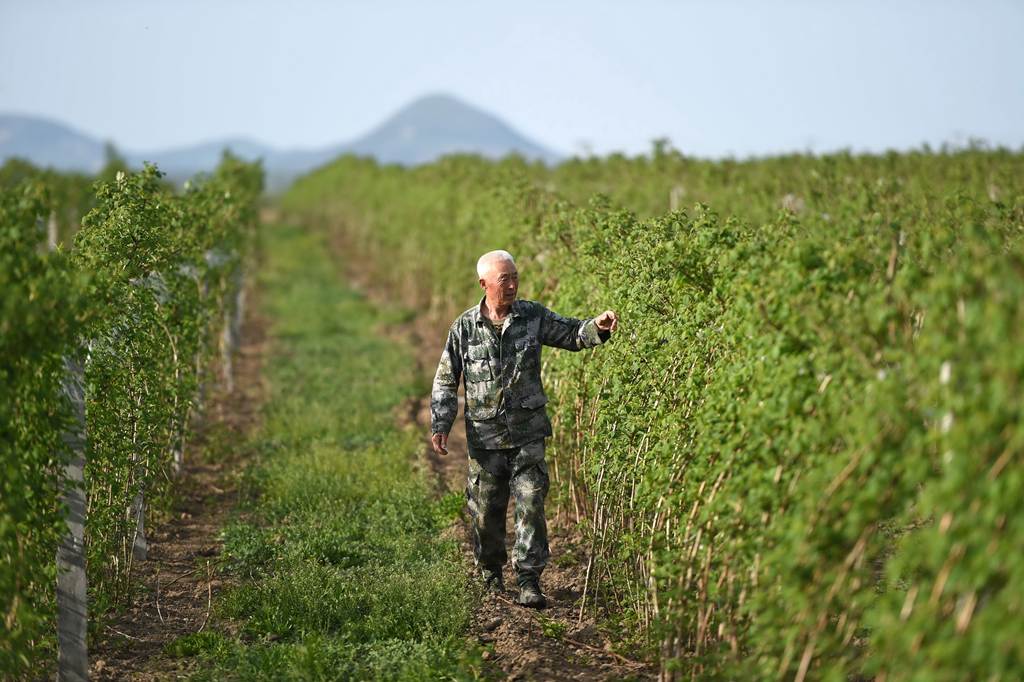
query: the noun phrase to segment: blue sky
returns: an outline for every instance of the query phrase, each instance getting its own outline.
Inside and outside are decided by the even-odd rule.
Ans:
[[[502,116],[520,131],[563,153],[648,150],[653,137],[668,136],[681,151],[704,156],[767,154],[796,150],[876,150],[965,142],[970,135],[1013,148],[1024,147],[1024,1],[877,1],[561,2],[411,2],[107,1],[69,2],[0,0],[0,111],[45,115],[133,150],[149,150],[232,136],[252,137],[278,147],[319,146],[360,135],[418,95],[445,91]]]

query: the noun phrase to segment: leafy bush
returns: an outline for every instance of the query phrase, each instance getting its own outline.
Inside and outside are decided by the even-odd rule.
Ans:
[[[40,224],[49,200],[45,186],[30,181],[0,194],[0,433],[0,611],[4,618],[4,636],[0,641],[0,674],[23,670],[31,663],[31,652],[39,647],[53,618],[53,586],[56,574],[55,549],[65,525],[56,501],[55,478],[66,460],[60,434],[71,424],[71,416],[61,396],[60,385],[64,372],[61,354],[74,343],[79,325],[85,321],[88,312],[83,279],[74,271],[65,253],[44,251],[39,247],[45,236]]]
[[[618,618],[661,662],[666,674],[731,679],[779,677],[844,679],[850,676],[1017,678],[1024,669],[1020,560],[1022,511],[1020,376],[1024,376],[1024,157],[1004,150],[784,158],[716,163],[686,158],[661,146],[650,157],[577,160],[549,169],[515,160],[492,162],[459,156],[413,170],[345,158],[302,179],[284,199],[285,208],[314,226],[323,227],[398,297],[432,317],[439,342],[450,319],[476,299],[473,263],[482,251],[505,247],[518,256],[524,295],[568,314],[587,315],[611,306],[623,315],[617,341],[595,353],[547,354],[544,364],[557,433],[549,451],[561,505],[588,529],[595,562],[588,590],[620,607]]]
[[[121,172],[97,184],[88,200],[67,188],[80,188],[81,180],[7,164],[1,177],[6,188],[0,191],[0,364],[0,492],[0,564],[5,636],[0,642],[0,674],[17,676],[45,654],[52,657],[54,558],[57,544],[66,527],[58,497],[66,454],[61,436],[71,424],[71,411],[61,392],[65,358],[85,359],[87,463],[84,478],[89,501],[86,535],[91,615],[101,616],[106,606],[129,601],[135,518],[129,511],[138,492],[145,490],[147,505],[158,508],[169,486],[174,450],[184,447],[199,382],[208,374],[237,282],[237,272],[253,245],[257,202],[262,189],[262,170],[227,157],[212,176],[203,179],[179,196],[171,193],[152,166],[137,174]],[[69,201],[92,206],[70,252],[46,252],[45,224],[53,213],[67,213]]]

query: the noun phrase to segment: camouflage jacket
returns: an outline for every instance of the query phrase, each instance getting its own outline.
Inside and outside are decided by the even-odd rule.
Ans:
[[[542,388],[540,373],[541,346],[545,345],[575,351],[600,345],[610,337],[610,332],[599,331],[593,319],[582,320],[562,317],[533,301],[515,300],[500,337],[490,321],[482,315],[480,303],[461,314],[452,325],[434,378],[431,399],[431,427],[433,433],[449,433],[458,411],[457,390],[461,378],[465,383],[465,412],[467,439],[471,448],[498,449],[517,447],[552,434],[551,425],[544,407],[548,400]]]

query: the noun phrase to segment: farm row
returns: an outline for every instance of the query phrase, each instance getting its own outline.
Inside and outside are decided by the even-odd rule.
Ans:
[[[452,317],[478,300],[473,263],[482,251],[504,247],[517,255],[523,295],[565,314],[584,316],[611,307],[623,316],[617,339],[599,353],[545,354],[544,369],[556,430],[549,453],[558,504],[587,530],[590,551],[586,600],[617,606],[620,631],[651,652],[668,675],[739,679],[779,677],[845,679],[851,676],[1014,679],[1024,670],[1024,565],[1018,551],[1024,540],[1021,379],[1024,363],[1024,157],[1000,150],[710,162],[691,160],[660,144],[649,157],[575,160],[551,169],[513,159],[499,162],[457,156],[411,170],[346,157],[302,179],[281,200],[285,210],[304,221],[325,226],[394,298],[431,319],[439,349]]]
[[[229,379],[230,351],[237,333],[242,274],[254,245],[262,169],[227,157],[211,176],[199,178],[179,194],[173,193],[152,166],[137,174],[116,169],[93,185],[85,178],[54,175],[11,161],[0,174],[0,469],[0,607],[5,619],[5,637],[0,642],[0,676],[18,677],[57,658],[58,633],[62,675],[73,680],[85,667],[86,628],[133,598],[133,565],[145,555],[145,520],[166,506],[189,443],[195,413],[202,409],[203,391],[217,372]],[[73,239],[73,248],[56,247]]]

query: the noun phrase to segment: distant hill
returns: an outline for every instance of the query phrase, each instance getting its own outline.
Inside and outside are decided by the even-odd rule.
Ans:
[[[556,155],[521,135],[497,117],[448,95],[438,94],[421,98],[408,105],[371,132],[347,145],[344,150],[360,155],[372,156],[382,161],[411,165],[427,163],[447,154],[458,152],[471,152],[496,159],[514,153],[532,159],[556,161]]]
[[[55,121],[26,115],[0,114],[0,163],[11,157],[20,157],[40,166],[51,167],[61,170],[74,170],[92,173],[98,171],[104,164],[104,143]]]
[[[141,166],[143,162],[154,162],[171,177],[189,177],[199,170],[210,170],[217,165],[225,149],[229,149],[237,156],[250,160],[261,158],[265,159],[275,153],[273,149],[256,141],[243,138],[229,138],[190,146],[143,153],[133,152],[124,154],[130,165]]]
[[[352,141],[313,149],[278,150],[254,140],[238,138],[210,141],[192,146],[148,152],[120,151],[132,166],[141,166],[144,160],[154,162],[172,178],[182,179],[215,166],[223,150],[228,149],[242,158],[263,160],[272,187],[283,187],[295,177],[346,153],[373,157],[382,162],[415,165],[430,162],[450,153],[476,153],[493,159],[515,153],[529,159],[554,162],[559,158],[556,154],[523,136],[498,117],[448,95],[436,94],[423,97],[406,106],[365,135]],[[22,157],[38,165],[64,170],[96,172],[105,162],[104,142],[57,122],[25,115],[0,114],[0,163],[11,157]]]

